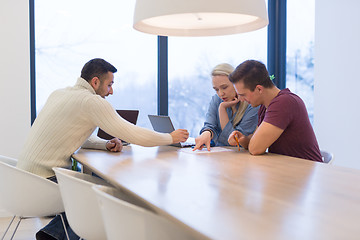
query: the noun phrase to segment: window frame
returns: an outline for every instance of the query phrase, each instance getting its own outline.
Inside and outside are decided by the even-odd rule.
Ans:
[[[284,89],[286,86],[286,50],[287,34],[286,30],[287,20],[286,12],[287,8],[286,4],[287,0],[268,0],[268,14],[269,18],[268,33],[268,47],[267,51],[268,55],[267,62],[267,68],[270,74],[275,76],[274,83],[279,89]]]
[[[36,70],[35,65],[35,16],[35,5],[34,0],[29,0],[29,35],[30,41],[29,46],[30,44],[30,96],[31,124],[32,125],[35,120],[36,116],[36,79],[35,74]]]

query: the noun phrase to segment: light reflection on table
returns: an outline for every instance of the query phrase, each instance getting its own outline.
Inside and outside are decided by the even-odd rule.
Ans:
[[[174,147],[158,147],[148,148],[136,146],[128,146],[120,153],[81,149],[73,156],[82,164],[107,180],[115,186],[128,191],[152,205],[158,213],[181,225],[199,238],[222,239],[352,239],[360,237],[360,229],[357,224],[360,219],[360,171],[333,166],[301,159],[272,154],[267,154],[260,156],[252,156],[244,150],[240,152],[234,147],[233,151],[204,154],[195,154],[185,153]]]

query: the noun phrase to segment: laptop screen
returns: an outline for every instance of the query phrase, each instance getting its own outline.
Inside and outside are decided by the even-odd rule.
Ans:
[[[117,113],[124,119],[136,125],[138,117],[139,111],[140,110],[116,110]],[[97,136],[103,139],[109,140],[114,138],[114,137],[108,134],[100,128],[99,128]]]
[[[149,119],[154,130],[158,132],[165,133],[170,133],[174,131],[175,129],[169,116],[149,115],[148,114]],[[172,146],[181,147],[190,147],[195,145],[195,139],[193,138],[188,138],[188,140],[187,141],[183,143],[179,143],[171,144]]]
[[[165,133],[170,133],[175,130],[173,125],[169,116],[150,115],[148,115],[149,119],[154,130],[158,132]]]

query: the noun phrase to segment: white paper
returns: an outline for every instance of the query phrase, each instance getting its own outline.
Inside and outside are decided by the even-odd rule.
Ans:
[[[219,152],[233,151],[233,149],[232,148],[216,147],[211,147],[209,152],[207,149],[207,148],[204,147],[202,150],[197,150],[193,151],[193,148],[181,148],[179,151],[181,152],[195,154],[209,154]]]

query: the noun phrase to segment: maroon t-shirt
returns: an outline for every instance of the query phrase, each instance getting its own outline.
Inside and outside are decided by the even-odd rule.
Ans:
[[[283,89],[278,94],[270,103],[267,109],[262,104],[258,113],[258,126],[264,121],[284,130],[284,131],[280,136],[269,148],[269,152],[306,159],[322,162],[322,159],[317,140],[309,119],[305,105],[301,98],[294,94],[288,89]]]

